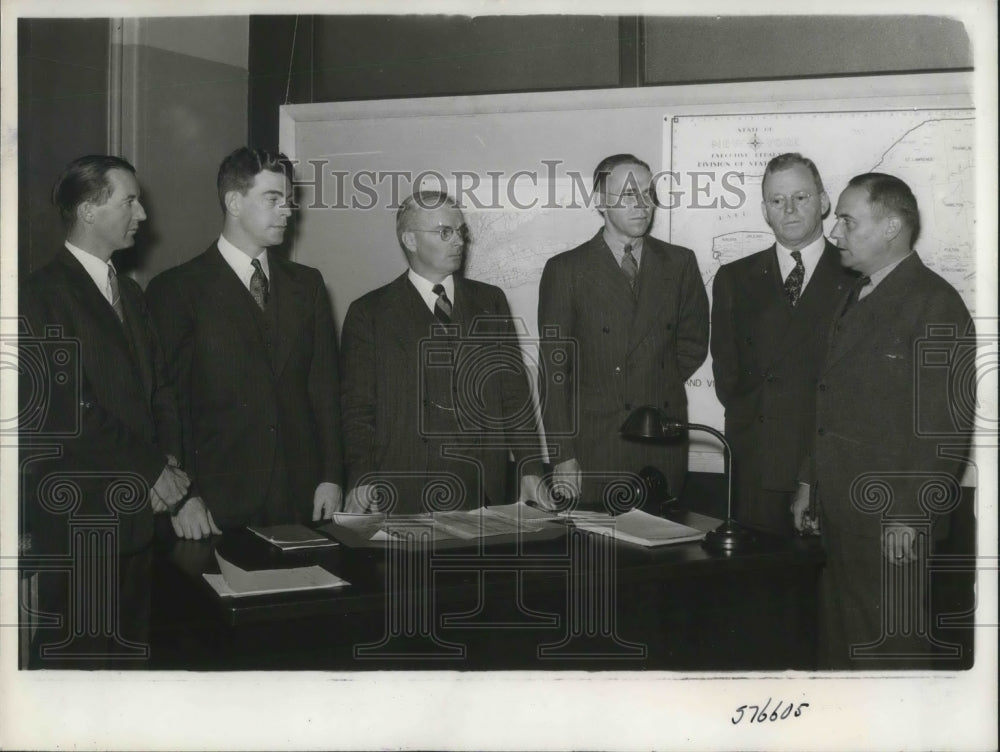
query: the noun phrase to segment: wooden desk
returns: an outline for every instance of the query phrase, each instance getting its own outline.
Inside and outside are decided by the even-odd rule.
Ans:
[[[341,547],[285,555],[250,533],[240,530],[204,541],[171,541],[160,546],[154,600],[153,668],[397,670],[406,669],[701,670],[814,669],[815,643],[816,579],[824,558],[818,539],[784,541],[760,536],[753,547],[734,555],[708,553],[696,542],[649,550],[570,528],[553,540],[418,553]],[[217,571],[214,550],[239,563],[320,564],[352,583],[343,589],[238,598],[219,598],[201,575]],[[718,521],[688,512],[678,520],[708,530]]]

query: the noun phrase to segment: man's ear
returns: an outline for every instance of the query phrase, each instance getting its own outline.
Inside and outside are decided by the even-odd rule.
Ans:
[[[76,216],[78,223],[92,224],[94,219],[95,204],[88,200],[80,203],[76,209]]]
[[[226,192],[224,203],[227,213],[233,216],[240,216],[242,201],[243,195],[237,190],[231,190]]]
[[[893,240],[898,236],[902,229],[902,222],[899,217],[891,215],[886,219],[885,226],[885,235],[888,240]]]
[[[404,231],[400,237],[402,243],[406,251],[410,253],[416,253],[416,242],[415,233],[411,231]]]
[[[821,217],[825,219],[828,215],[831,208],[831,204],[828,195],[825,190],[820,192],[821,213]]]

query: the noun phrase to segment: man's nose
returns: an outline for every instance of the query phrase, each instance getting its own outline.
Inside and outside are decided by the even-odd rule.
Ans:
[[[135,205],[136,209],[135,213],[137,221],[141,222],[145,220],[147,216],[143,206],[140,202],[136,201]]]

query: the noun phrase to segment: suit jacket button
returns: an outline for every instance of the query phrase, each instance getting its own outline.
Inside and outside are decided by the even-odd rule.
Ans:
[[[274,432],[276,431],[276,427],[273,425],[269,425],[268,427],[268,431],[273,433]]]
[[[819,388],[820,391],[826,391],[827,389],[827,385],[824,383],[820,383],[818,388]]]
[[[614,370],[615,374],[621,374],[622,370],[620,366],[616,366]]]
[[[822,436],[825,435],[825,430],[823,427],[819,427],[817,431],[818,435]]]
[[[758,416],[758,422],[762,423],[765,422],[765,418],[763,415],[759,415],[761,416]]]
[[[607,334],[610,333],[610,329],[608,326],[604,326],[602,330],[603,332],[603,333]]]

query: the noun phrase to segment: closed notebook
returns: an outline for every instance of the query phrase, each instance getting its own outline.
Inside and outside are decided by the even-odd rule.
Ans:
[[[262,538],[284,551],[308,548],[316,548],[337,546],[338,542],[304,525],[298,524],[285,524],[272,526],[248,527],[249,531]]]
[[[601,521],[593,520],[575,520],[576,527],[592,532],[610,535],[617,539],[648,547],[668,545],[700,540],[704,538],[705,533],[694,528],[637,510],[632,510],[616,517]]]

